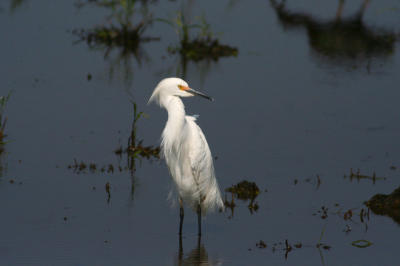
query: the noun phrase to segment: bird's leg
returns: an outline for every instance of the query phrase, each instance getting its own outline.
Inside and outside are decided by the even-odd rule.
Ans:
[[[201,236],[198,236],[197,241],[198,250],[200,251],[201,241]],[[200,255],[200,252],[199,253]]]
[[[178,256],[179,264],[177,265],[182,265],[183,253],[182,237],[183,236],[179,235],[179,249]]]
[[[201,236],[201,206],[199,203],[197,208],[198,220],[198,235],[200,239]]]
[[[181,198],[179,198],[180,210],[180,219],[179,234],[180,238],[182,235],[182,228],[183,224],[184,214],[183,202]]]

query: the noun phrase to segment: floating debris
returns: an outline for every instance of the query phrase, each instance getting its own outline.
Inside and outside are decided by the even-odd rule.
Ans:
[[[108,168],[107,173],[114,173],[114,166],[111,164],[109,164]]]
[[[320,210],[317,211],[317,214],[319,214],[321,218],[322,219],[326,219],[328,216],[328,208],[324,206],[322,206]],[[316,215],[315,213],[314,215]]]
[[[89,167],[90,171],[95,172],[97,167],[96,164],[92,163],[90,163]]]
[[[269,246],[271,246],[271,250],[274,254],[277,251],[283,251],[285,259],[287,259],[290,252],[291,252],[298,249],[305,248],[314,248],[314,247],[318,249],[330,250],[331,246],[328,245],[323,243],[312,244],[312,245],[308,244],[304,244],[301,242],[297,242],[294,244],[290,243],[288,239],[284,239],[286,240],[283,242],[277,242],[270,245]],[[268,244],[262,240],[260,240],[260,241],[256,243],[256,247],[260,249],[268,249]],[[251,248],[247,249],[251,251]]]
[[[302,247],[302,243],[299,242],[293,245],[295,246],[293,247],[297,248],[301,248]]]
[[[320,175],[317,174],[314,180],[314,178],[306,178],[302,180],[300,180],[297,178],[294,179],[294,185],[296,185],[300,183],[301,182],[308,183],[316,186],[316,189],[320,189],[319,188],[322,183],[322,180],[320,176]]]
[[[122,146],[121,146],[115,150],[114,151],[115,154],[121,156],[124,151],[123,150]]]
[[[349,210],[345,212],[343,216],[344,220],[348,220],[351,219],[352,215],[353,217],[353,213],[351,209],[349,209]]]
[[[318,248],[322,248],[326,250],[330,250],[331,248],[331,246],[320,243],[321,244],[317,244],[316,247]]]
[[[368,223],[370,219],[369,209],[362,208],[358,208],[344,209],[337,203],[336,203],[330,208],[323,206],[316,212],[312,214],[315,216],[320,216],[320,218],[324,220],[328,218],[328,216],[332,215],[341,219],[346,222],[345,229],[341,231],[347,234],[353,230],[348,223],[351,222],[355,226],[361,226],[361,225],[365,226],[365,231],[369,230],[368,229]],[[359,216],[359,222],[355,219]]]
[[[400,187],[396,188],[392,193],[387,195],[383,194],[378,194],[374,195],[371,199],[366,202],[365,201],[365,205],[371,209],[373,213],[377,214],[378,215],[382,215],[391,217],[394,221],[400,224]]]
[[[342,231],[345,232],[347,234],[352,231],[352,229],[350,225],[346,224],[346,228]]]
[[[256,246],[261,249],[267,248],[267,244],[262,240],[260,240],[257,244],[256,242]]]

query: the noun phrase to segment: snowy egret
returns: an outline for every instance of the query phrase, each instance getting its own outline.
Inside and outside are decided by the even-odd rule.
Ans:
[[[166,78],[159,82],[149,100],[149,103],[154,101],[167,110],[168,114],[168,119],[162,134],[162,140],[161,144],[162,150],[179,198],[180,210],[180,218],[179,235],[182,235],[182,227],[184,215],[183,203],[191,207],[198,214],[198,235],[201,236],[201,215],[217,208],[223,209],[224,205],[215,175],[212,156],[208,144],[202,131],[196,123],[196,117],[186,115],[184,105],[180,98],[181,97],[201,96],[212,101],[212,98],[202,93],[190,88],[186,82],[179,78]]]

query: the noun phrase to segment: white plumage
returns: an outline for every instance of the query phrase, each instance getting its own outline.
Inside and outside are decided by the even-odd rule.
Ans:
[[[181,234],[183,218],[183,202],[199,213],[199,236],[201,233],[201,214],[214,209],[224,207],[217,181],[215,175],[212,156],[205,137],[201,129],[196,123],[196,117],[186,115],[184,105],[179,97],[188,97],[196,95],[212,100],[209,96],[189,88],[188,84],[184,80],[177,78],[166,78],[161,81],[155,89],[149,101],[155,101],[168,112],[168,120],[162,134],[162,151],[178,194],[181,206],[181,213],[180,234]]]

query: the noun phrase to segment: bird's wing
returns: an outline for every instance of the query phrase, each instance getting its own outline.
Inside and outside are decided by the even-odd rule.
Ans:
[[[195,118],[187,116],[187,125],[189,129],[187,139],[187,149],[188,159],[190,163],[192,176],[197,186],[196,194],[200,197],[200,199],[202,210],[207,211],[208,209],[223,208],[224,206],[220,193],[218,184],[215,176],[212,155],[205,137],[200,127],[195,122]]]
[[[196,183],[200,186],[210,178],[214,176],[214,171],[212,157],[208,144],[204,135],[201,129],[195,122],[196,118],[191,116],[186,116],[187,120],[187,124],[189,128],[189,132],[187,144],[188,152],[192,173]]]

